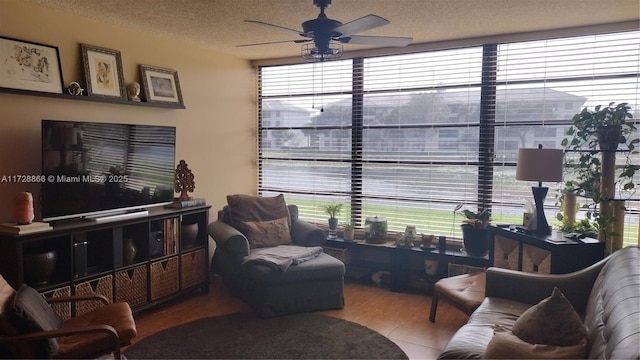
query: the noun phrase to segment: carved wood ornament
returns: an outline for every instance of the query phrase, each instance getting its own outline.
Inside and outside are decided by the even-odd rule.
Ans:
[[[177,166],[175,171],[174,188],[175,192],[180,192],[179,200],[187,200],[191,199],[187,192],[194,192],[195,186],[194,175],[188,167],[187,163],[183,160],[180,160]]]

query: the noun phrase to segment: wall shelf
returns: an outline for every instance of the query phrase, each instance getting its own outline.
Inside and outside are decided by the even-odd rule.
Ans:
[[[76,96],[65,94],[50,93],[26,90],[6,88],[0,87],[0,93],[4,93],[22,95],[44,97],[61,99],[72,100],[86,101],[136,106],[161,108],[176,109],[186,109],[184,105],[177,103],[155,103],[131,101],[126,99],[112,97],[90,96]]]

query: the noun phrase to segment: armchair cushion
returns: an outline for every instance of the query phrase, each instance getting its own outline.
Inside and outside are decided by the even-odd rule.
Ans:
[[[231,225],[239,230],[248,239],[251,248],[261,247],[270,245],[263,245],[261,241],[257,241],[253,235],[250,227],[256,222],[262,222],[286,218],[287,228],[291,229],[291,219],[283,194],[273,197],[263,197],[239,194],[237,195],[231,195],[227,196],[228,209],[230,217]],[[291,244],[291,238],[289,233],[288,242],[279,244]]]
[[[243,224],[249,232],[247,236],[250,242],[251,248],[272,247],[280,245],[287,245],[292,243],[290,231],[287,219],[288,218],[284,217],[283,218],[264,221],[245,221]]]
[[[16,328],[25,333],[62,329],[65,321],[57,315],[43,297],[34,289],[23,284],[14,297],[13,306],[13,310],[14,324]],[[33,343],[35,355],[39,357],[52,357],[58,352],[58,343],[55,337],[50,339],[34,341]]]

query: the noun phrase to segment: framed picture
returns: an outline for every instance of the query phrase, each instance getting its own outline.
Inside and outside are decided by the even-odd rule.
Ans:
[[[0,37],[0,87],[7,88],[62,94],[63,90],[63,84],[59,52],[57,47],[5,37]]]
[[[127,97],[126,88],[124,84],[121,55],[119,51],[85,44],[81,44],[81,50],[87,90],[89,96],[115,97],[126,99]]]
[[[140,75],[142,82],[142,88],[143,94],[147,102],[179,104],[184,105],[179,82],[178,75],[176,70],[162,68],[146,65],[140,65]]]

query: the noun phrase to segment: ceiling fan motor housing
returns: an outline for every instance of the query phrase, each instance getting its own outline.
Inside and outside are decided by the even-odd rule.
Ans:
[[[321,9],[323,9],[327,8],[331,5],[332,1],[330,0],[314,0],[313,2],[315,6]]]

